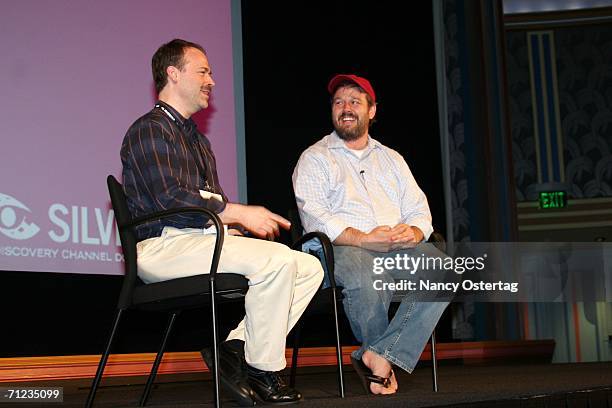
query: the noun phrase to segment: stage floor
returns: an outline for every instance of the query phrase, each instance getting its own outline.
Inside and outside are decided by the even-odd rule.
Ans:
[[[346,397],[343,401],[337,397],[336,373],[333,367],[307,367],[299,369],[296,387],[306,396],[300,407],[455,407],[568,407],[612,408],[612,363],[583,363],[579,364],[538,364],[488,365],[484,366],[443,364],[439,368],[439,393],[432,392],[431,369],[423,366],[418,368],[410,375],[402,371],[397,372],[400,388],[396,395],[381,397],[368,396],[364,394],[358,379],[351,366],[345,366]],[[148,407],[212,407],[212,388],[209,374],[160,375],[149,401]],[[142,391],[144,379],[139,377],[104,379],[96,399],[95,407],[120,407],[135,406]],[[64,386],[64,402],[61,407],[83,407],[91,380],[60,381],[12,384],[22,386]],[[20,404],[9,406],[59,406],[59,404]],[[236,406],[229,400],[223,398],[223,406]]]

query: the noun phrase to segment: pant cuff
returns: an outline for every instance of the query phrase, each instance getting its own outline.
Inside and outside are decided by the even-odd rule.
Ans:
[[[277,372],[283,370],[286,366],[286,359],[284,358],[275,362],[252,362],[246,359],[248,365],[260,370],[265,371]]]
[[[245,341],[244,335],[244,331],[242,331],[232,330],[224,341],[237,340]]]
[[[387,352],[382,352],[374,347],[369,345],[367,349],[381,356],[394,365],[400,368],[409,373],[412,373],[416,364],[414,364],[411,366],[400,360]]]

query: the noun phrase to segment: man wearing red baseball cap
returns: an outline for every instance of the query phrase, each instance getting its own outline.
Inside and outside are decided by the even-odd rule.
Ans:
[[[306,231],[321,231],[327,234],[334,245],[335,271],[336,282],[343,287],[343,304],[353,332],[362,345],[352,356],[352,362],[367,392],[378,394],[390,394],[396,392],[398,384],[392,369],[393,364],[409,372],[413,370],[448,301],[417,302],[410,292],[404,297],[393,319],[389,323],[388,312],[394,291],[386,289],[406,275],[406,271],[396,267],[383,268],[381,261],[396,255],[419,257],[441,258],[446,257],[434,247],[424,243],[433,231],[427,198],[417,184],[406,162],[399,153],[383,145],[369,135],[369,129],[376,114],[376,94],[370,82],[365,78],[352,74],[337,74],[329,81],[328,90],[331,96],[331,112],[334,131],[311,146],[301,155],[293,174],[293,186],[302,222]]]

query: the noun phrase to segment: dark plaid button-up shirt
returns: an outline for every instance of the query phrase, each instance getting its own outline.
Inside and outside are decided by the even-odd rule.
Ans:
[[[215,159],[208,139],[198,131],[194,121],[183,117],[169,105],[158,101],[154,109],[135,121],[125,135],[121,149],[121,158],[123,166],[123,185],[131,214],[136,217],[153,212],[171,208],[195,206],[208,208],[218,213],[224,210],[227,199],[218,181]],[[164,226],[171,226],[179,228],[203,228],[207,221],[200,215],[179,215],[174,217],[150,223],[138,230],[139,240],[159,236]],[[219,194],[224,198],[223,204],[215,199],[204,200],[198,190],[204,190]],[[189,148],[188,144],[192,145],[193,149]]]

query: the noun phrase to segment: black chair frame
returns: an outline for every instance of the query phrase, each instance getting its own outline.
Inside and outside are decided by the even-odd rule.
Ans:
[[[328,300],[331,304],[332,311],[334,318],[335,330],[337,370],[338,382],[338,392],[341,398],[345,397],[344,375],[343,370],[342,349],[340,337],[338,306],[338,300],[342,299],[341,287],[336,286],[334,271],[334,262],[333,247],[327,235],[321,232],[310,232],[297,239],[292,246],[292,249],[301,251],[303,244],[313,239],[318,239],[321,244],[323,256],[330,283],[330,287],[318,291],[310,305],[316,305],[321,297]],[[290,377],[290,386],[295,388],[295,377],[296,379],[300,334],[302,325],[299,321],[294,330],[294,339]],[[297,235],[294,231],[292,219],[292,232],[294,236]],[[291,216],[289,218],[296,218]]]
[[[244,296],[248,288],[247,280],[243,276],[235,274],[216,274],[224,238],[222,222],[215,213],[205,208],[194,207],[176,208],[158,212],[135,218],[131,216],[121,184],[111,174],[106,180],[120,236],[125,263],[125,274],[117,306],[117,311],[107,343],[99,363],[85,406],[92,407],[113,344],[115,340],[121,318],[128,309],[170,312],[170,317],[143,393],[139,402],[139,407],[146,404],[176,318],[181,311],[210,304],[212,315],[213,353],[213,367],[208,367],[211,371],[214,387],[214,402],[216,407],[220,407],[220,394],[218,364],[218,342],[217,306],[218,298],[233,299]],[[168,217],[188,213],[199,213],[209,219],[217,230],[210,271],[199,275],[143,285],[137,275],[136,238],[135,227]]]
[[[309,308],[314,306],[322,299],[329,299],[334,317],[335,329],[338,378],[338,384],[339,394],[341,398],[345,397],[344,377],[342,359],[342,350],[339,326],[338,301],[343,299],[342,291],[343,287],[336,285],[334,270],[334,263],[333,246],[326,234],[319,232],[310,232],[300,238],[293,244],[292,249],[301,250],[303,244],[312,239],[318,238],[322,246],[323,260],[327,270],[330,283],[330,287],[319,291],[309,306]],[[290,373],[290,385],[294,388],[297,369],[297,362],[298,356],[301,324],[298,322],[295,328],[291,370]],[[432,372],[432,388],[435,393],[439,391],[438,381],[435,328],[430,337]],[[296,239],[302,229],[301,223],[296,210],[290,210],[289,217],[292,223],[291,234],[292,232],[292,239]],[[439,250],[444,250],[445,242],[444,237],[439,233],[433,232],[427,242],[433,243]]]

